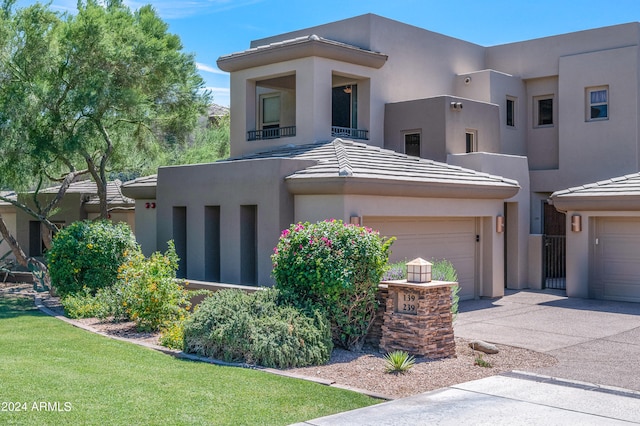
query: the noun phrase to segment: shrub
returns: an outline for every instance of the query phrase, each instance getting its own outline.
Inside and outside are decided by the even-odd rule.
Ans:
[[[403,374],[413,367],[415,364],[415,358],[407,353],[408,352],[398,350],[388,353],[384,356],[385,364],[385,369],[387,373]]]
[[[222,290],[205,299],[194,313],[184,322],[184,351],[229,361],[241,361],[271,367],[284,368],[323,364],[328,361],[332,348],[330,329],[327,320],[317,312],[313,318],[292,307],[277,305],[277,290],[271,289],[250,294],[237,290]]]
[[[123,223],[113,224],[108,221],[78,221],[61,230],[57,234],[54,239],[52,248],[46,254],[51,281],[61,296],[83,292],[86,287],[91,294],[95,294],[98,289],[110,286],[116,281],[119,266],[127,260],[129,256],[139,252],[139,247],[128,225]]]
[[[99,301],[95,296],[91,295],[90,290],[86,287],[84,287],[82,292],[66,295],[60,300],[64,308],[66,316],[70,318],[90,318],[98,316],[100,311],[103,309]]]
[[[388,258],[388,251],[393,239],[386,240],[380,237],[378,233],[368,228],[351,225],[334,219],[314,224],[306,223],[298,223],[283,231],[272,257],[274,266],[273,275],[283,301],[308,312],[319,309],[325,312],[331,323],[333,339],[335,343],[348,349],[360,349],[374,316],[377,306],[375,297],[377,286],[384,271]]]
[[[175,279],[178,266],[178,260],[173,242],[169,241],[166,253],[155,252],[149,258],[145,258],[143,254],[138,252],[125,263],[121,265],[118,271],[118,280],[113,287],[102,292],[101,296],[111,308],[109,313],[119,319],[127,318],[136,322],[138,329],[143,330],[158,330],[163,327],[167,327],[174,322],[184,319],[190,306],[190,293]]]

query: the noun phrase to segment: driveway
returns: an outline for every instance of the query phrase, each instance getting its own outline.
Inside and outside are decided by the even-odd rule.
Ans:
[[[454,327],[456,336],[521,347],[549,354],[557,358],[559,362],[556,366],[536,369],[531,372],[544,375],[640,391],[640,303],[615,302],[565,297],[562,291],[517,291],[507,290],[505,296],[499,299],[465,301],[460,303],[460,312]]]
[[[527,348],[555,356],[560,361],[556,366],[525,372],[506,373],[360,409],[299,423],[305,426],[367,425],[384,426],[427,424],[449,425],[472,424],[506,425],[521,424],[559,425],[574,424],[589,425],[640,424],[640,304],[579,299],[569,299],[557,291],[528,291],[507,291],[501,299],[464,301],[460,303],[460,312],[454,327],[456,336]]]

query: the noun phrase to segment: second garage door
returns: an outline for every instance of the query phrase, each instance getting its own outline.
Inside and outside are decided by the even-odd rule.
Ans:
[[[407,261],[419,257],[431,261],[435,259],[446,259],[451,261],[457,272],[461,289],[459,295],[461,300],[471,299],[477,296],[476,285],[476,218],[422,218],[368,217],[364,216],[363,221],[364,225],[379,231],[381,235],[389,237],[395,236],[397,239],[391,247],[392,252],[390,258],[390,262]]]
[[[598,218],[596,222],[596,239],[594,265],[591,286],[591,293],[597,298],[612,300],[640,302],[640,218]]]

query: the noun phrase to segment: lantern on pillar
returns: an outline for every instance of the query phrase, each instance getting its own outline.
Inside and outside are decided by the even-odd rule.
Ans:
[[[431,282],[432,278],[432,263],[429,262],[421,258],[417,258],[407,263],[406,262],[407,270],[407,281],[413,283],[424,283]]]

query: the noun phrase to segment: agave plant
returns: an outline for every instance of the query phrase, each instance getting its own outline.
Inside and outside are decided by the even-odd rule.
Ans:
[[[384,357],[386,363],[385,367],[387,373],[403,374],[413,367],[415,363],[415,358],[404,351],[398,350],[399,351],[388,352]]]

